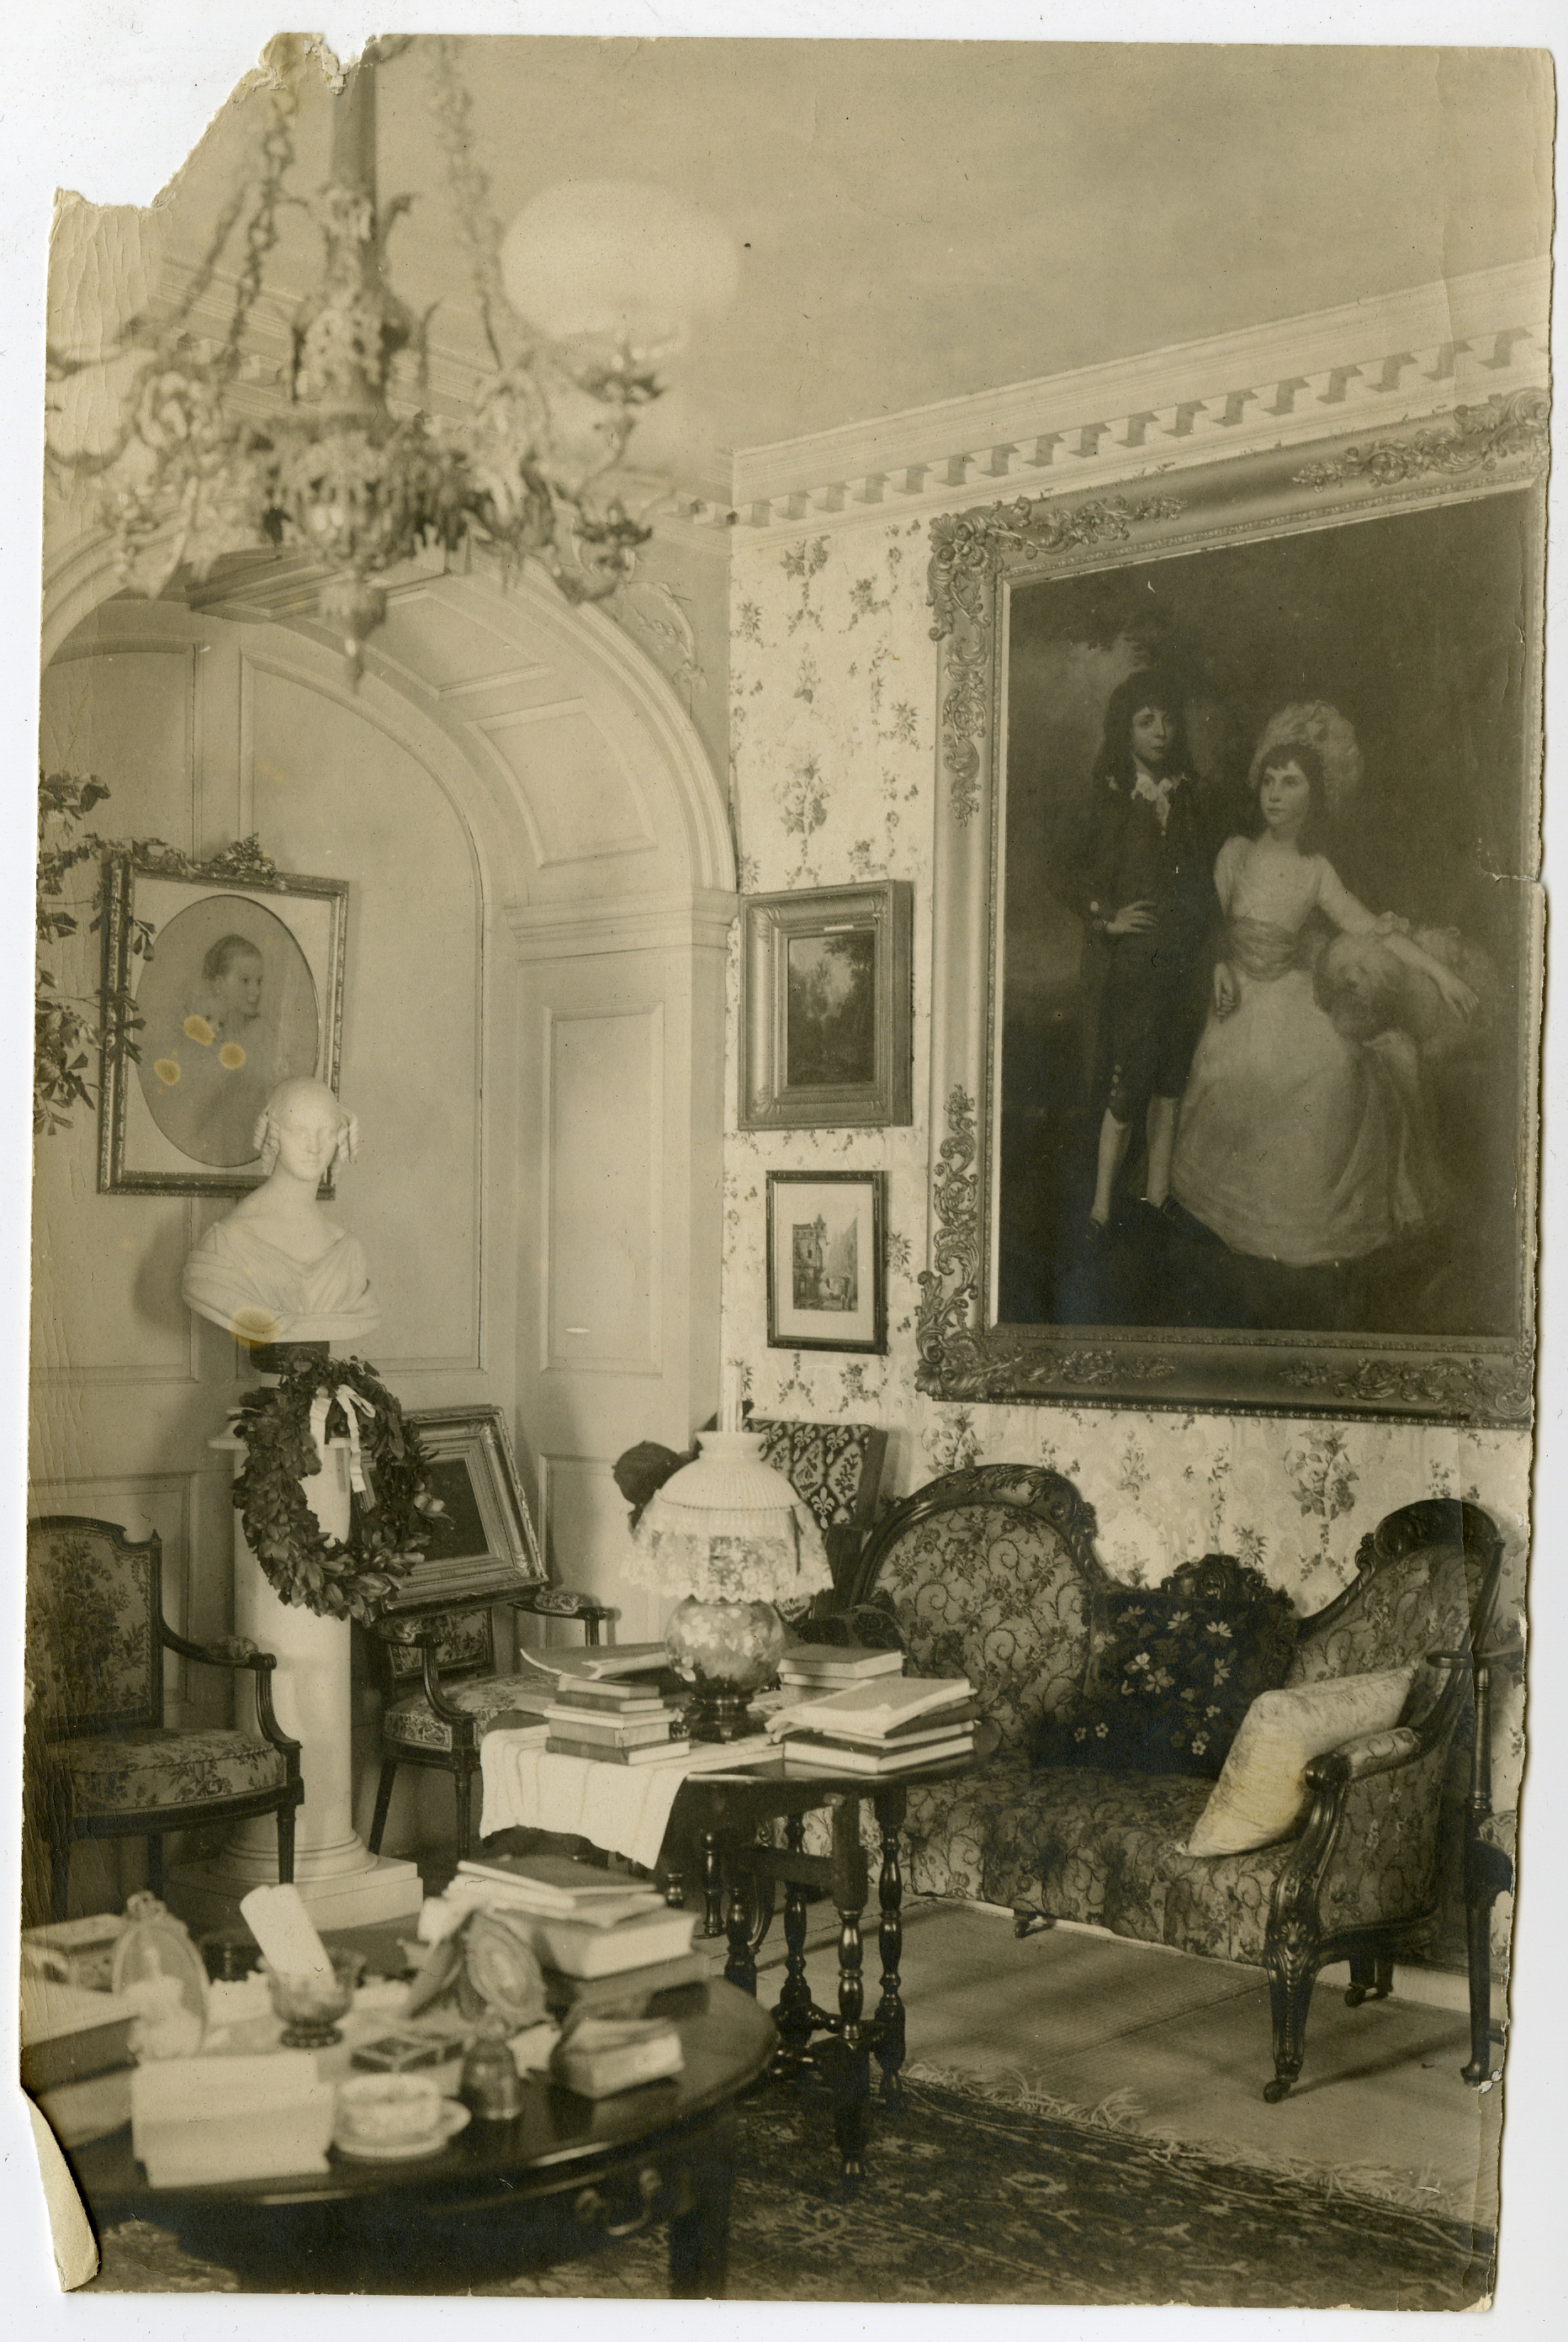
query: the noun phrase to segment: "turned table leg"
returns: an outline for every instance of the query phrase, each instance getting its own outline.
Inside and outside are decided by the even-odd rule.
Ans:
[[[805,1883],[798,1877],[786,1878],[784,1926],[786,1951],[786,1978],[774,2014],[784,2052],[792,2062],[797,2063],[808,2045],[813,2028],[814,2007],[806,1976],[807,1902]],[[804,1817],[794,1814],[786,1820],[786,1848],[791,1855],[799,1855],[804,1847]]]
[[[856,2191],[864,2177],[864,2151],[869,2130],[870,2036],[863,2022],[864,1997],[861,1921],[869,1885],[865,1857],[860,1842],[860,1800],[851,1795],[834,1807],[832,1818],[834,1897],[840,1921],[838,2008],[839,2020],[833,2044],[834,2130],[842,2163],[842,2185],[846,2197]]]
[[[670,2297],[676,2299],[723,2299],[727,2276],[729,2223],[739,2125],[728,2109],[714,2127],[709,2152],[684,2175],[679,2202],[668,2223]]]
[[[883,2096],[894,2103],[902,2097],[901,2071],[905,2050],[905,2014],[901,1996],[902,1916],[902,1876],[899,1849],[899,1831],[907,1806],[907,1794],[902,1789],[879,1793],[874,1801],[880,1830],[882,1865],[879,1877],[881,1993],[875,2015],[876,2034],[875,2053],[883,2076]]]

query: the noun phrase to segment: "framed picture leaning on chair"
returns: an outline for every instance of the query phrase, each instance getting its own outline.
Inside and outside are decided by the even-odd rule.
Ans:
[[[504,1718],[517,1721],[542,1711],[544,1679],[538,1672],[497,1672],[494,1611],[503,1606],[519,1614],[574,1619],[591,1644],[617,1612],[594,1597],[549,1583],[501,1409],[480,1406],[424,1410],[412,1415],[429,1461],[431,1489],[444,1508],[428,1550],[400,1584],[373,1631],[387,1697],[381,1726],[382,1766],[368,1847],[379,1853],[398,1769],[404,1763],[436,1767],[454,1776],[458,1858],[471,1852],[473,1783],[484,1733]]]

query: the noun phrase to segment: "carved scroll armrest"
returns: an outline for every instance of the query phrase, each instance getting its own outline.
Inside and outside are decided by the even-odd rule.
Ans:
[[[1398,1726],[1375,1733],[1363,1735],[1312,1761],[1305,1769],[1306,1783],[1316,1791],[1343,1780],[1345,1784],[1401,1767],[1423,1752],[1423,1737],[1414,1726]]]
[[[198,1644],[177,1634],[165,1621],[161,1621],[161,1639],[165,1646],[189,1659],[234,1670],[248,1667],[254,1671],[276,1666],[275,1658],[246,1636],[229,1636],[211,1644]]]
[[[409,1637],[421,1653],[424,1689],[432,1712],[453,1730],[454,1747],[474,1746],[475,1738],[475,1719],[473,1714],[454,1705],[443,1692],[438,1666],[440,1634],[434,1627]]]
[[[424,1692],[434,1714],[453,1729],[455,1746],[473,1746],[474,1719],[471,1714],[454,1706],[442,1690],[438,1656],[451,1616],[464,1614],[466,1608],[489,1608],[489,1601],[465,1606],[448,1603],[430,1606],[424,1612],[412,1609],[395,1613],[385,1612],[370,1622],[373,1632],[382,1643],[417,1650],[421,1656]]]
[[[159,1621],[162,1645],[188,1659],[236,1671],[248,1669],[255,1676],[258,1724],[264,1737],[289,1758],[291,1770],[296,1767],[302,1743],[281,1731],[274,1708],[272,1678],[278,1663],[275,1655],[262,1649],[250,1638],[233,1635],[210,1645],[199,1645],[175,1633],[164,1619]]]

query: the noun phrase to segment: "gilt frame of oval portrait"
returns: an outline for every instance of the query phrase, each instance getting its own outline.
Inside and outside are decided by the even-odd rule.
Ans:
[[[105,1193],[239,1194],[259,1185],[262,1174],[255,1126],[268,1094],[283,1079],[311,1076],[338,1090],[348,882],[276,872],[258,853],[201,866],[151,849],[116,857],[110,875],[104,940],[99,1187]]]

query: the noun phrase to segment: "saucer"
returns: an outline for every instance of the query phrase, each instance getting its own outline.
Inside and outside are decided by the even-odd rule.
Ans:
[[[392,2161],[414,2158],[434,2153],[471,2121],[470,2107],[456,2101],[444,2100],[436,2128],[415,2138],[378,2141],[366,2140],[351,2143],[338,2136],[333,2142],[337,2153],[355,2160]]]

